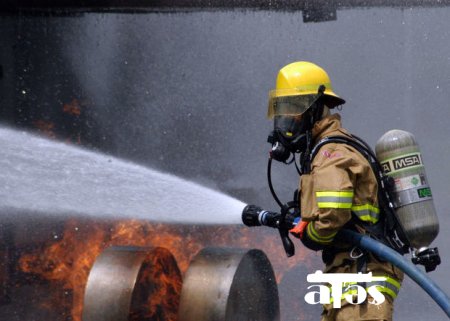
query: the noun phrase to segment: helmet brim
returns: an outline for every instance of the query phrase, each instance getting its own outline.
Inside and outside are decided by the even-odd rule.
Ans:
[[[346,101],[332,92],[329,92],[325,91],[324,96],[325,101],[325,105],[329,108],[334,108],[341,105],[345,104]]]

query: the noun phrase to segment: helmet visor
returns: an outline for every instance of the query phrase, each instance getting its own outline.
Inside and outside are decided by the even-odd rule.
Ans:
[[[282,96],[276,97],[271,94],[269,100],[268,113],[267,115],[269,119],[271,119],[277,116],[299,116],[303,114],[314,102],[317,95],[300,95]]]

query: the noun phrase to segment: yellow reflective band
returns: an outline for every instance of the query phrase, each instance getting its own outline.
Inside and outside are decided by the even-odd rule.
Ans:
[[[328,202],[318,202],[318,207],[321,208],[327,208],[344,209],[351,209],[352,204],[350,203],[329,202]]]
[[[380,210],[376,207],[369,204],[364,204],[366,205],[362,205],[352,206],[351,209],[354,213],[360,220],[368,222],[377,223],[380,217]]]
[[[397,280],[387,276],[382,276],[387,280],[383,281],[377,281],[366,283],[365,282],[366,292],[370,286],[376,286],[380,293],[384,293],[390,296],[394,299],[396,298],[398,294],[401,287],[401,283]],[[355,285],[365,285],[355,282],[347,282],[342,284],[342,293],[341,300],[344,300],[346,295],[350,295],[355,296],[358,294],[358,289],[353,289],[347,290],[350,286]],[[334,303],[334,299],[332,296],[330,303]],[[330,292],[333,289],[329,286]]]
[[[352,206],[352,210],[359,211],[369,211],[373,212],[377,214],[379,214],[380,210],[376,207],[369,204],[365,204],[365,205]]]
[[[393,291],[388,288],[380,286],[377,286],[378,291],[382,293],[385,293],[392,297],[394,300],[397,296],[397,294]],[[343,293],[341,297],[341,300],[344,300],[346,295],[350,295],[355,296],[358,294],[358,290],[357,289],[353,289]],[[330,301],[330,303],[334,302],[334,298],[332,297]]]
[[[402,288],[401,287],[401,283],[399,282],[395,279],[388,277],[387,276],[385,281],[393,285],[398,289]]]
[[[390,289],[386,287],[378,285],[376,285],[377,288],[379,292],[388,294],[390,296],[394,299],[397,297],[397,293]]]
[[[351,209],[353,202],[354,191],[317,191],[316,194],[317,203],[319,208],[325,208],[346,209]]]
[[[343,293],[341,297],[341,300],[344,300],[346,295],[348,295],[357,296],[358,294],[358,289],[351,289],[351,290],[344,292]],[[330,304],[334,302],[334,298],[332,296],[330,299]]]
[[[311,240],[318,243],[327,244],[331,243],[337,233],[338,232],[335,232],[327,236],[320,236],[314,228],[313,223],[312,221],[309,225],[308,223],[307,232],[307,233]]]
[[[354,192],[352,191],[317,191],[316,193],[316,197],[352,197],[354,196]]]
[[[401,287],[401,283],[395,279],[387,276],[383,276],[387,279],[384,281],[377,281],[366,283],[366,288],[368,288],[371,286],[376,286],[379,291],[383,293],[385,293],[389,295],[393,298],[395,299],[397,296],[399,292]]]
[[[350,294],[350,295],[354,297],[358,295],[358,289],[353,288],[349,290],[348,289],[350,286],[359,284],[357,283],[359,282],[346,282],[342,284],[342,293],[341,300],[345,300],[345,296]],[[332,296],[330,302],[331,303],[335,302],[334,301],[334,299]],[[330,287],[329,285],[330,292],[331,294],[332,289],[331,285]]]
[[[375,224],[379,221],[378,220],[377,218],[374,218],[369,215],[364,215],[366,216],[358,216],[361,220],[366,222],[370,222],[374,224]]]

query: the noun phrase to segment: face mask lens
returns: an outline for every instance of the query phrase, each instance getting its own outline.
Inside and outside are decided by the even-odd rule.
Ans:
[[[300,115],[296,116],[275,116],[274,119],[274,129],[278,129],[281,133],[287,139],[292,139],[298,135],[301,131],[302,125],[302,117],[303,116]]]

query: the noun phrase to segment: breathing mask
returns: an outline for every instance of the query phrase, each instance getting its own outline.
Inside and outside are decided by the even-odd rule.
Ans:
[[[268,117],[274,119],[274,128],[268,138],[268,142],[272,144],[271,156],[276,160],[286,163],[291,153],[300,153],[306,150],[308,138],[308,131],[311,130],[316,119],[317,110],[323,111],[323,104],[321,99],[318,99],[322,96],[320,92],[319,95],[297,95],[273,97],[269,98],[269,104]]]

